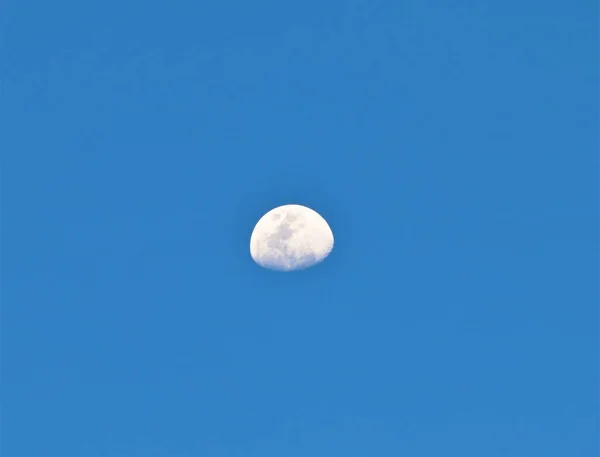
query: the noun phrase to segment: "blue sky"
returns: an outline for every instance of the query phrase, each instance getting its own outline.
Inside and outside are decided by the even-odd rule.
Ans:
[[[2,457],[594,457],[599,453],[598,228],[598,14],[596,1],[355,1],[255,2],[7,0],[0,7],[2,34],[0,148],[3,165]],[[308,205],[328,219],[337,241],[332,256],[315,268],[289,275],[262,270],[249,257],[249,236],[256,221],[272,207],[289,203]]]

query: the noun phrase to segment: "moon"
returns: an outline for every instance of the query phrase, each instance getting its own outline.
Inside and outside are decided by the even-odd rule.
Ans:
[[[268,269],[280,271],[291,271],[309,268],[323,261],[331,253],[334,243],[333,233],[325,219],[313,210],[302,205],[288,204],[273,209],[260,218],[252,233],[250,241],[250,253],[254,261],[259,265]]]

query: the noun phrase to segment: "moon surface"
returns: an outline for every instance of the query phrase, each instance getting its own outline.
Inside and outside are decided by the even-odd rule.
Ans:
[[[268,269],[282,271],[291,271],[305,269],[320,263],[329,255],[333,248],[334,240],[333,234],[325,219],[312,209],[301,205],[287,204],[273,209],[264,215],[257,223],[252,233],[250,241],[250,252],[253,259],[258,265]]]

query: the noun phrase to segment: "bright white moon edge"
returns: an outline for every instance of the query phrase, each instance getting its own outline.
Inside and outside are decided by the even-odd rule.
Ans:
[[[275,208],[265,214],[257,223],[252,233],[250,241],[250,252],[253,259],[258,265],[268,269],[280,271],[293,271],[308,268],[321,262],[331,253],[334,243],[333,233],[324,218],[313,210],[302,205],[290,204]]]

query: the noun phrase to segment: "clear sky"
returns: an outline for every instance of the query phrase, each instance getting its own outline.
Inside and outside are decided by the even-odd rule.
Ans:
[[[2,30],[0,148],[3,166],[2,353],[2,457],[597,457],[599,452],[598,227],[598,10],[596,0],[326,1],[4,0],[0,7]],[[330,224],[337,241],[330,258],[313,269],[287,275],[260,269],[249,256],[249,236],[256,221],[272,207],[291,202],[316,209]]]

